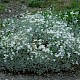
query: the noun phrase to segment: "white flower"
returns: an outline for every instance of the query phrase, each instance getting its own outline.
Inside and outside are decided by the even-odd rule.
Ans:
[[[45,55],[46,58],[49,56]]]
[[[42,59],[44,59],[44,56],[42,56]]]
[[[17,49],[18,50],[22,49],[18,46]]]
[[[55,53],[55,57],[57,57],[61,56],[61,53]]]
[[[78,47],[80,50],[80,45]]]
[[[72,54],[68,52],[67,55],[68,53],[68,58],[70,58],[70,54]]]
[[[69,13],[72,15],[75,14],[73,11]]]
[[[10,8],[9,11],[10,12],[11,12]]]
[[[76,53],[80,56],[80,52]]]
[[[4,62],[7,62],[6,58],[5,60],[4,58]]]
[[[45,45],[40,45],[38,49],[45,49]]]
[[[53,55],[52,51],[50,54]]]
[[[57,59],[53,59],[54,63],[56,60]]]
[[[31,26],[28,30],[27,28],[27,32],[30,32],[32,30]]]
[[[3,55],[6,57],[8,57],[8,55],[6,54]]]
[[[15,55],[15,52],[12,52],[13,55]]]
[[[77,64],[79,64],[77,60],[76,63]]]
[[[79,13],[79,11],[75,12],[75,15],[78,15]]]
[[[48,35],[49,34],[53,34],[55,32],[52,30],[47,30]]]
[[[11,60],[13,60],[13,56],[10,56]]]
[[[30,58],[27,58],[28,61]]]
[[[3,27],[5,27],[5,24],[3,24]]]
[[[42,51],[49,53],[50,52],[49,48],[43,48]]]

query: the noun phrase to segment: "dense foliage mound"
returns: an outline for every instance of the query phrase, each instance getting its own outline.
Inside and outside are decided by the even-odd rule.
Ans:
[[[0,31],[0,69],[5,70],[13,71],[15,72],[22,71],[24,72],[29,71],[40,74],[46,71],[46,72],[51,71],[69,70],[72,70],[74,65],[79,65],[80,63],[80,36],[78,35],[79,33],[75,37],[73,30],[74,25],[73,24],[69,24],[68,26],[67,22],[64,16],[64,20],[60,19],[59,20],[59,16],[54,14],[52,11],[46,10],[48,11],[42,12],[38,12],[34,14],[32,14],[29,12],[28,11],[24,14],[20,14],[20,17],[15,16],[15,18],[7,18],[3,20],[3,27]],[[76,23],[78,22],[77,18],[75,21],[74,19],[74,23]],[[71,15],[76,14],[71,12]],[[79,14],[77,11],[77,15]],[[68,16],[66,13],[66,17]]]

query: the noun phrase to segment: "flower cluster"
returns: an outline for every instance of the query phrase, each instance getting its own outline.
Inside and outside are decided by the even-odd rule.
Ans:
[[[4,19],[3,24],[4,28],[0,30],[0,55],[2,52],[4,56],[3,58],[5,63],[9,57],[12,60],[14,60],[14,57],[21,54],[29,55],[28,57],[27,55],[27,60],[36,61],[37,63],[48,62],[46,61],[56,62],[58,58],[62,59],[66,57],[65,56],[73,62],[70,63],[74,64],[78,63],[77,58],[76,61],[73,60],[72,55],[74,54],[79,56],[80,54],[80,39],[79,37],[75,37],[73,32],[71,32],[72,30],[72,26],[67,26],[67,23],[63,21],[58,19],[56,14],[54,17],[53,14],[51,11],[48,11],[44,13],[40,12],[36,13],[37,14],[32,14],[28,12],[25,14],[20,14],[21,16],[20,18],[14,17],[16,18],[10,18]],[[72,15],[72,12],[71,13]]]

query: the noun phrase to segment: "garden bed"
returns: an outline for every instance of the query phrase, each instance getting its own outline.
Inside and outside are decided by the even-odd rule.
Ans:
[[[26,6],[19,4],[21,5],[15,6],[16,5],[8,7],[9,8],[5,10],[4,14],[1,15],[0,32],[0,54],[1,58],[0,63],[0,69],[3,70],[11,72],[20,72],[22,71],[24,73],[28,71],[28,72],[32,72],[36,74],[42,74],[50,72],[54,72],[67,71],[69,70],[74,71],[76,68],[76,66],[80,65],[80,35],[79,28],[80,30],[80,22],[79,24],[80,18],[80,10],[71,10],[67,12],[67,11],[64,13],[55,14],[54,8],[46,9],[44,7],[43,12],[41,8],[34,8],[34,10],[31,8],[27,8]],[[28,9],[30,10],[25,10]],[[22,9],[21,7],[22,5]],[[24,7],[24,11],[23,9]]]
[[[80,43],[79,39],[80,40],[78,29],[79,29],[78,19],[77,16],[79,15],[79,11],[75,12],[72,11],[68,16],[68,13],[63,16],[63,18],[61,18],[61,15],[56,15],[52,9],[49,9],[44,12],[42,11],[36,11],[38,12],[33,14],[27,10],[26,13],[21,13],[19,18],[16,14],[15,17],[13,17],[2,19],[2,26],[3,26],[0,31],[0,46],[1,52],[0,50],[1,59],[0,66],[2,70],[8,70],[12,72],[14,71],[15,72],[21,71],[25,72],[28,71],[33,72],[38,74],[42,74],[42,73],[51,71],[53,72],[57,72],[63,70],[67,71],[68,70],[74,70],[75,68],[74,64],[75,65],[79,65],[80,63],[80,53],[79,49]],[[71,16],[71,21],[73,22],[68,23],[67,18],[70,14]],[[75,26],[76,24],[77,28]],[[78,31],[78,34],[75,33],[77,33]],[[74,18],[75,17],[77,18]]]

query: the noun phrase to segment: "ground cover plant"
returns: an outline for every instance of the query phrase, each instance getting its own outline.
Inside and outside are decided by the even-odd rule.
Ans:
[[[20,17],[15,16],[15,18],[7,18],[3,19],[2,27],[0,31],[0,69],[3,70],[13,71],[16,72],[20,71],[27,72],[25,71],[33,72],[39,74],[50,71],[56,72],[62,70],[74,70],[75,66],[73,65],[79,65],[80,63],[80,36],[79,27],[80,27],[78,22],[80,18],[76,16],[78,16],[80,15],[80,11],[74,11],[76,12],[71,11],[69,15],[65,13],[65,14],[62,18],[62,15],[56,15],[52,9],[50,9],[44,12],[40,11],[36,12],[38,13],[33,14],[28,11],[25,13],[19,14],[22,16]],[[67,16],[70,16],[71,14],[71,21],[73,22],[68,23]],[[78,30],[78,34],[75,34],[75,30],[77,33]],[[74,30],[74,26],[76,27]],[[77,31],[76,30],[77,28]]]

